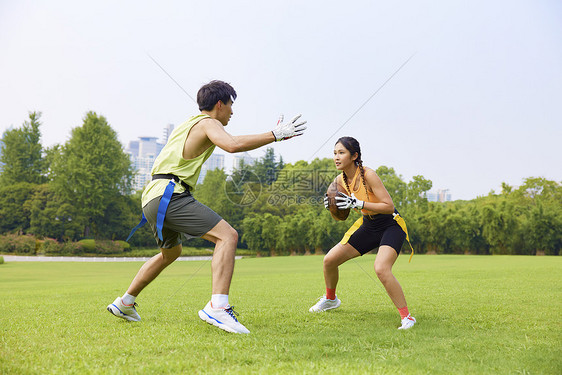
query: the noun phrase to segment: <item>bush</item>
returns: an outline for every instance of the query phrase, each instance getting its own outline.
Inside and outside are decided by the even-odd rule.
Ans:
[[[131,250],[130,244],[125,241],[120,240],[116,240],[118,241],[114,241],[124,250],[122,251],[127,252]]]
[[[40,240],[36,239],[36,255],[45,255],[45,253],[43,247],[44,240]]]
[[[0,236],[0,252],[7,253],[13,253],[14,251],[14,245],[12,240],[11,242],[11,238],[14,236],[7,234],[9,235],[4,235]]]
[[[63,246],[57,241],[54,239],[50,238],[46,238],[43,242],[42,249],[42,253],[46,255],[60,255]]]
[[[95,253],[97,248],[97,245],[95,240],[93,239],[84,239],[77,242],[82,246],[83,250],[83,252],[88,253]]]
[[[62,254],[68,255],[72,254],[73,255],[79,255],[83,254],[84,250],[84,249],[81,243],[77,242],[66,242],[62,247]]]
[[[1,255],[0,257],[0,264],[3,264],[4,263],[4,259]]]
[[[36,240],[33,236],[29,235],[22,236],[17,236],[15,240],[15,252],[18,254],[35,255],[36,251]]]
[[[34,236],[28,235],[6,234],[8,235],[0,236],[0,251],[7,253],[21,254],[30,255],[35,255],[36,251],[36,240]]]
[[[118,242],[122,242],[124,241],[115,242],[117,241],[105,240],[101,240],[97,242],[96,247],[96,253],[101,254],[116,254],[121,253],[125,250],[124,249],[123,245]]]

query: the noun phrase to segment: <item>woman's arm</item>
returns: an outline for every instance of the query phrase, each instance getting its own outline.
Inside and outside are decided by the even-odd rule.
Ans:
[[[374,170],[370,169],[365,169],[365,179],[368,187],[372,190],[378,202],[364,202],[364,209],[374,212],[384,214],[392,214],[394,211],[394,205],[392,199],[381,180]]]

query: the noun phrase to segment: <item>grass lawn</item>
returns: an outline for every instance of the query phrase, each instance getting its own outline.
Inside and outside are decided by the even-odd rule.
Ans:
[[[151,257],[159,253],[160,253],[160,249],[156,247],[152,248],[134,249],[123,253],[113,254],[86,254],[82,256],[115,257]],[[196,247],[182,246],[182,252],[181,256],[185,257],[188,256],[209,256],[213,254],[214,247],[211,246],[207,247]],[[251,250],[238,248],[236,251],[236,255],[245,256],[255,256],[256,252]],[[75,256],[81,256],[80,254]]]
[[[427,255],[416,255],[409,265],[407,256],[401,256],[393,270],[404,289],[410,310],[419,322],[410,330],[398,332],[399,316],[372,270],[375,255],[368,255],[341,266],[338,293],[343,305],[337,310],[315,314],[307,310],[323,293],[322,256],[303,256],[244,259],[237,261],[230,297],[240,320],[252,333],[248,335],[228,334],[201,321],[196,314],[210,299],[210,262],[177,262],[172,265],[137,298],[142,322],[129,323],[114,317],[104,309],[123,292],[142,263],[67,263],[13,262],[0,265],[0,374],[93,373],[287,373],[452,374],[562,374],[562,326],[559,315],[562,310],[562,257]]]

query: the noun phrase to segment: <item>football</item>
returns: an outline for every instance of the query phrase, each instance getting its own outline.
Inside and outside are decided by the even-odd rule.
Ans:
[[[335,179],[330,185],[327,190],[328,202],[329,211],[334,219],[342,221],[346,220],[350,212],[350,209],[341,210],[337,208],[336,203],[335,196],[336,198],[338,192],[343,192],[341,193],[347,194],[346,189],[342,185],[338,184]]]

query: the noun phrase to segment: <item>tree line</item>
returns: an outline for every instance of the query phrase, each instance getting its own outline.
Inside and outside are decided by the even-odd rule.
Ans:
[[[94,239],[106,244],[101,252],[108,252],[108,241],[124,240],[140,217],[140,191],[130,191],[134,172],[130,160],[106,119],[93,112],[86,113],[82,125],[73,129],[67,143],[43,149],[40,140],[40,113],[34,111],[20,128],[4,131],[0,178],[0,233],[38,238],[50,244],[62,243],[72,250],[75,240]],[[517,188],[503,184],[502,191],[467,201],[429,202],[425,197],[433,182],[420,175],[407,182],[392,167],[380,166],[376,170],[393,199],[395,205],[407,222],[412,245],[417,253],[513,254],[537,254],[558,255],[562,246],[562,184],[537,177],[529,177]],[[241,165],[228,176],[224,170],[209,171],[193,192],[195,198],[216,211],[239,232],[239,246],[263,254],[301,254],[325,252],[338,242],[360,213],[352,212],[346,222],[335,221],[323,207],[322,200],[327,188],[337,174],[331,159],[325,158],[287,164],[269,148],[254,165]],[[137,232],[129,242],[132,247],[155,247],[155,241],[147,224]],[[210,246],[203,239],[193,239],[187,242],[190,246]]]

